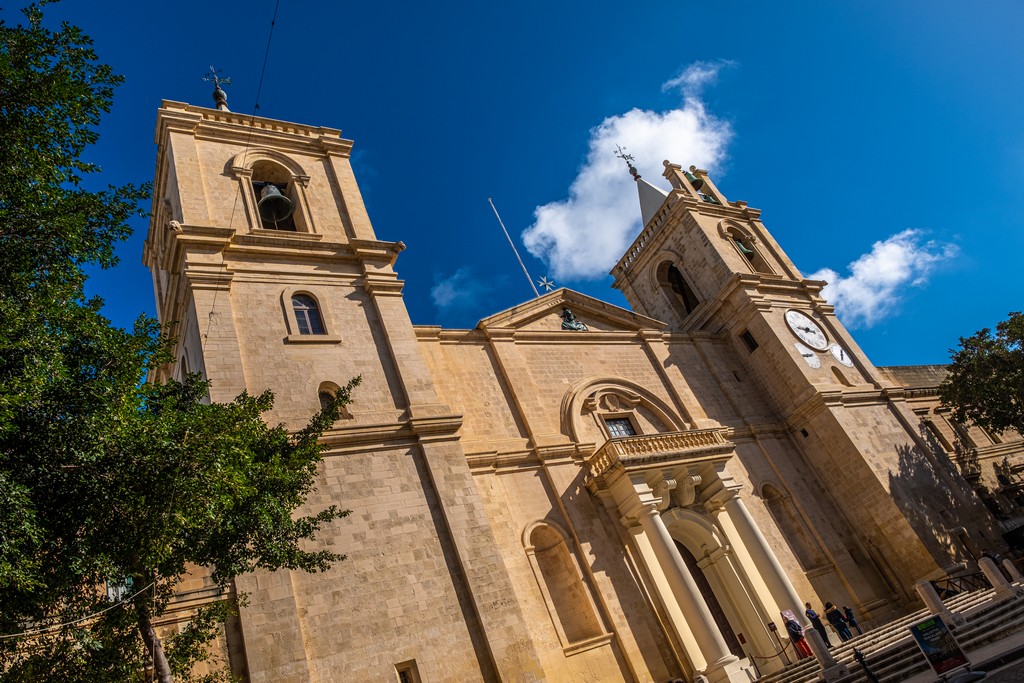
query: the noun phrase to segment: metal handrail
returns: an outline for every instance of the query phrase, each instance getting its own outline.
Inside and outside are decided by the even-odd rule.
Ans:
[[[991,584],[987,578],[982,572],[972,574],[935,580],[930,582],[935,589],[941,599],[945,600],[961,593],[992,588]]]

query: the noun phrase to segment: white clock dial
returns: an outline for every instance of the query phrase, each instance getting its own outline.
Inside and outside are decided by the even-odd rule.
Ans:
[[[838,344],[832,344],[830,347],[830,351],[837,361],[848,367],[853,367],[854,363],[850,355],[843,347]]]
[[[788,310],[785,315],[785,321],[795,336],[816,351],[825,351],[828,347],[828,340],[824,332],[817,323],[804,313],[794,310]]]
[[[821,362],[817,354],[805,345],[800,343],[795,343],[794,346],[797,351],[810,367],[815,368],[820,368]]]

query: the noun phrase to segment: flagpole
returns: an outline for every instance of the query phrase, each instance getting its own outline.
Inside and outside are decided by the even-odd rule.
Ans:
[[[536,287],[510,236],[490,196],[488,200],[505,235],[531,287],[536,297],[541,297]]]

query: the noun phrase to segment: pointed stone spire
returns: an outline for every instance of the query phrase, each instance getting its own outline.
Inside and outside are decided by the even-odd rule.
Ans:
[[[646,226],[662,206],[668,193],[638,177],[636,178],[643,225]]]
[[[666,197],[668,196],[666,192],[644,180],[633,164],[634,156],[625,153],[625,148],[617,146],[616,156],[624,160],[627,164],[630,173],[637,184],[643,225],[647,225],[661,207]]]

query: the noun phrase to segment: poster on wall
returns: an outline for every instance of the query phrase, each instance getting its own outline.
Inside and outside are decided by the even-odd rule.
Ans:
[[[910,631],[919,647],[936,674],[941,675],[960,667],[969,666],[969,661],[944,622],[937,615],[909,627]]]

